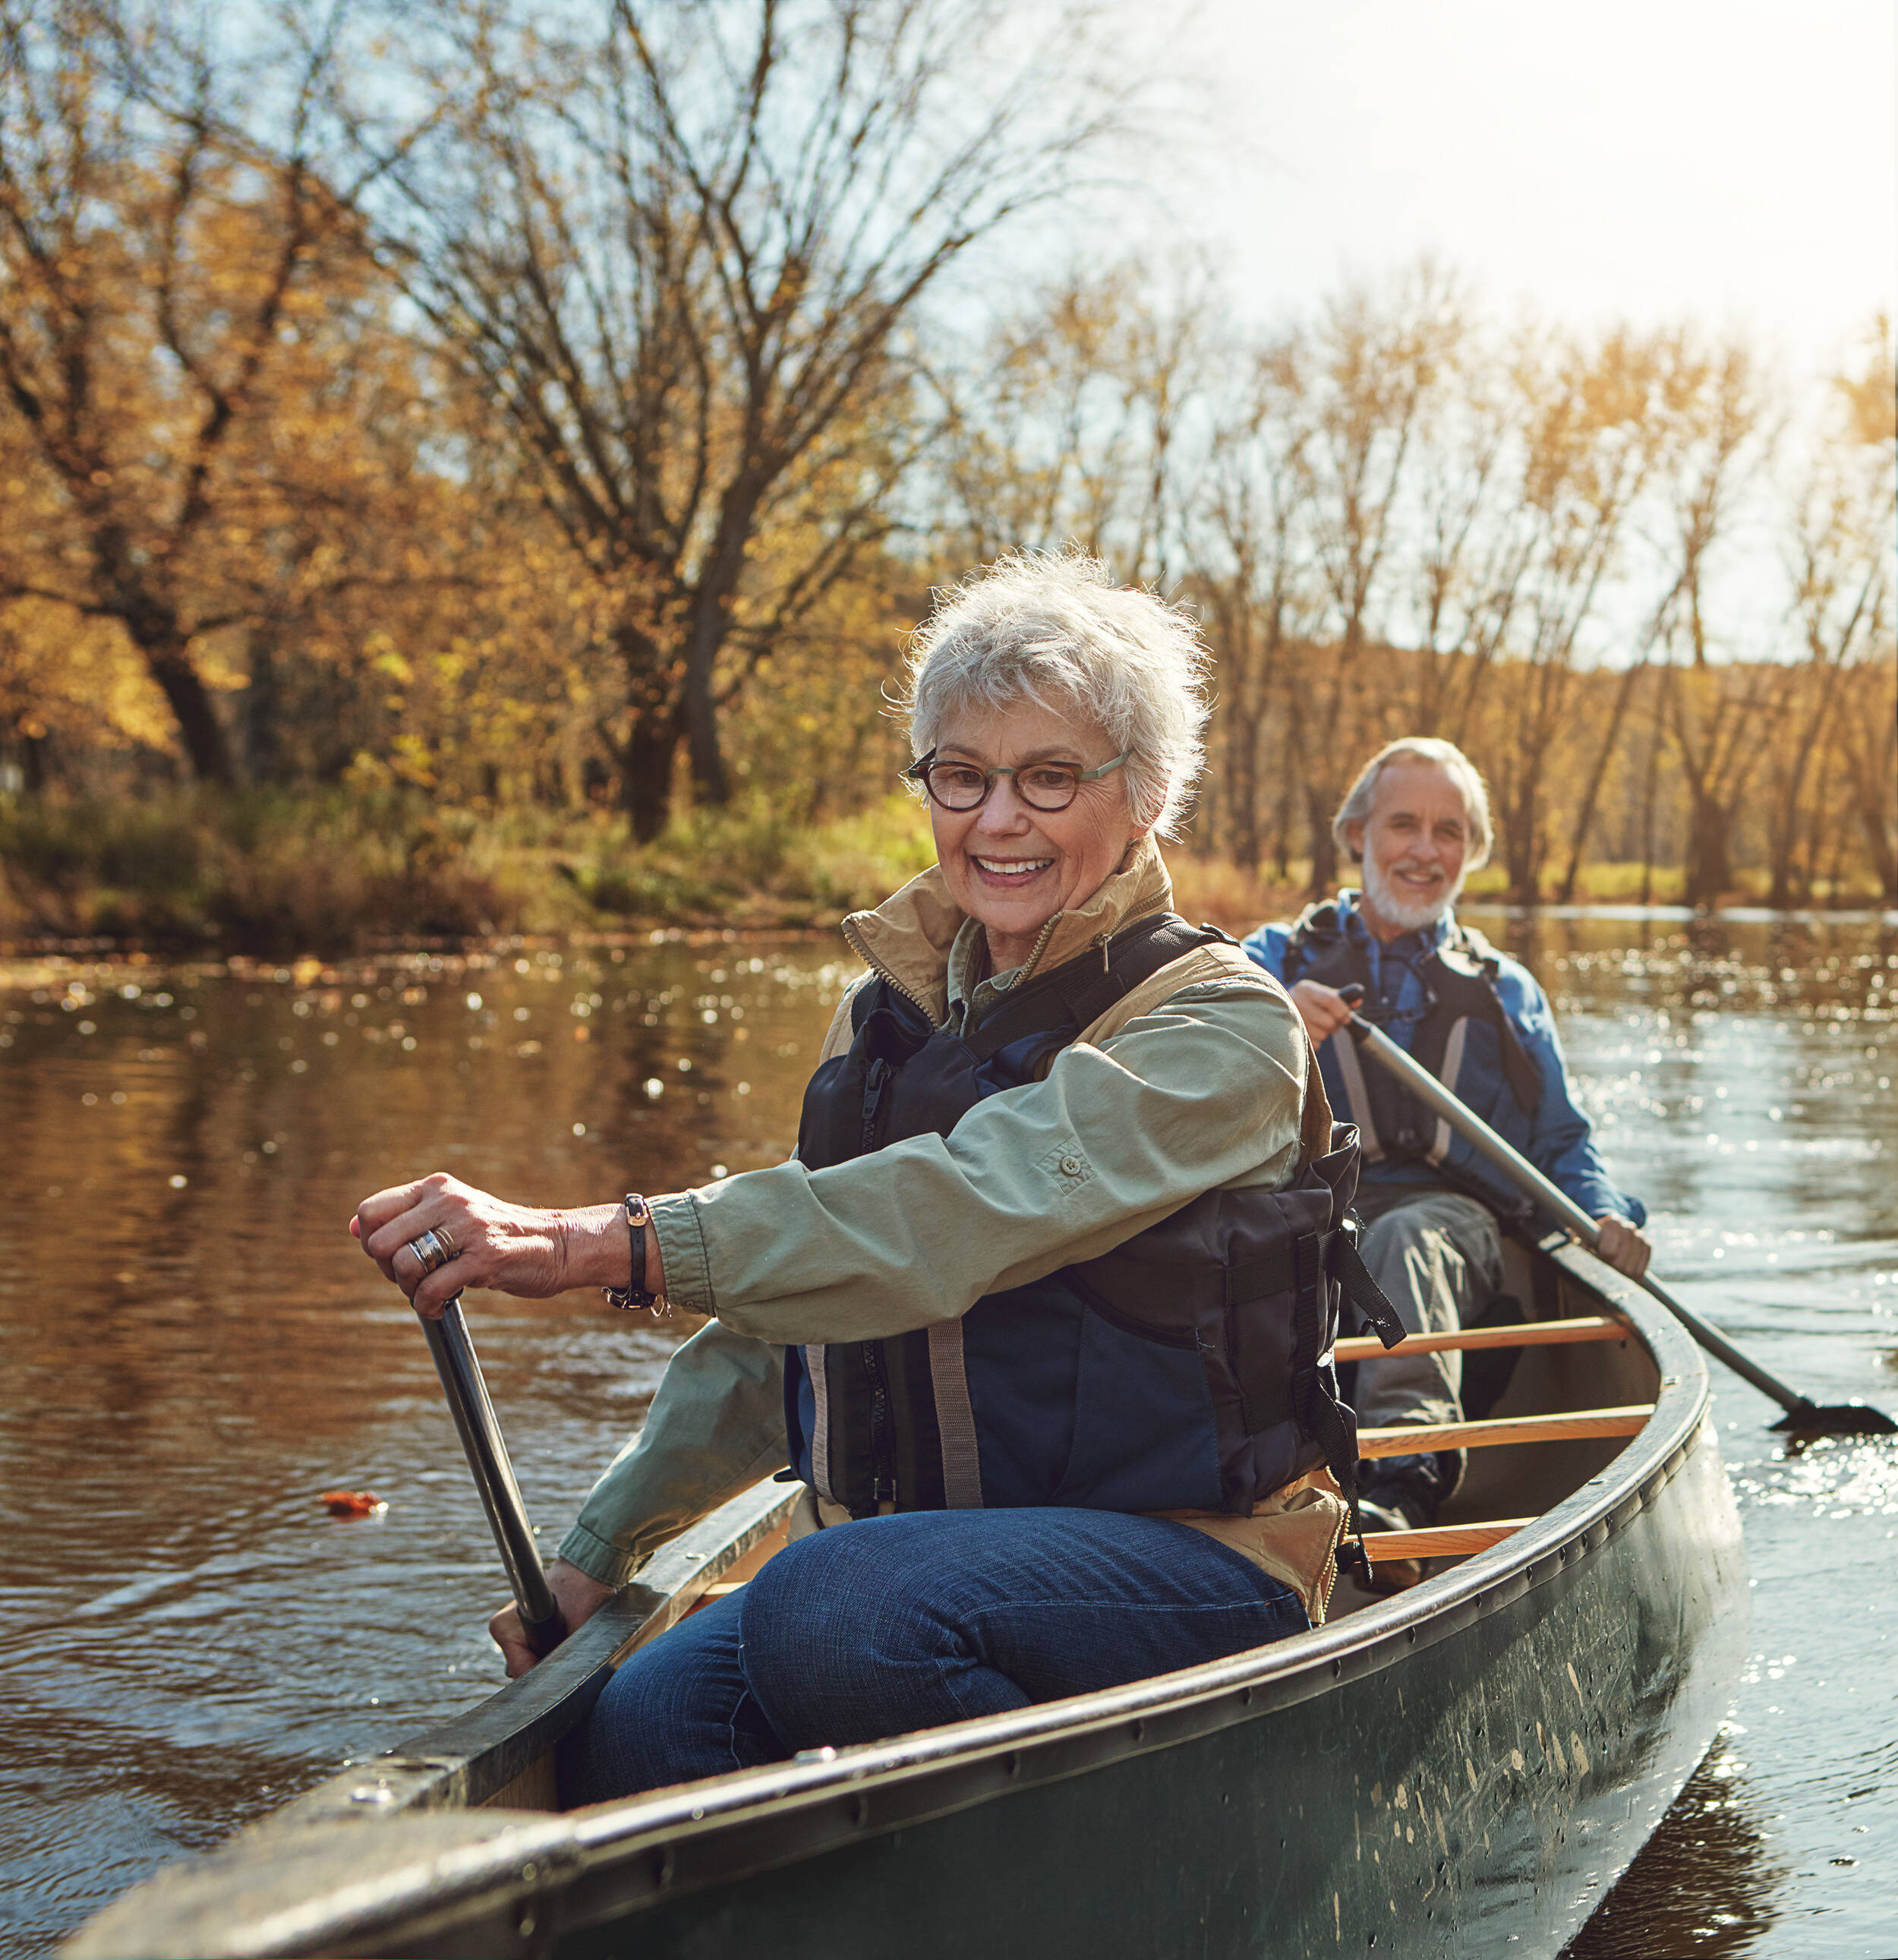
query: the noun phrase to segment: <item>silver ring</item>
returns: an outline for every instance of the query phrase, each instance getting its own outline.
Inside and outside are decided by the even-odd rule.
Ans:
[[[407,1243],[407,1249],[417,1256],[424,1274],[432,1272],[450,1259],[453,1253],[444,1246],[439,1235],[431,1229]]]

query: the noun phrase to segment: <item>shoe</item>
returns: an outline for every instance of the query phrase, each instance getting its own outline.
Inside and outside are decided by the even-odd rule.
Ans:
[[[1359,1490],[1359,1513],[1376,1516],[1378,1529],[1404,1530],[1427,1529],[1435,1522],[1441,1499],[1434,1482],[1405,1475],[1379,1476],[1366,1481]]]
[[[1423,1529],[1434,1523],[1440,1500],[1435,1478],[1402,1473],[1378,1477],[1366,1485],[1359,1498],[1358,1511],[1363,1529],[1369,1533]],[[1412,1588],[1425,1577],[1424,1560],[1413,1558],[1372,1561],[1370,1569],[1370,1590],[1377,1594],[1391,1594]]]

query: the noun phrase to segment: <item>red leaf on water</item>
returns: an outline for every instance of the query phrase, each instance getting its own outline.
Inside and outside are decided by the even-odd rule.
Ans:
[[[370,1516],[386,1509],[386,1503],[371,1492],[338,1490],[324,1492],[319,1500],[332,1515],[344,1517],[361,1517]]]

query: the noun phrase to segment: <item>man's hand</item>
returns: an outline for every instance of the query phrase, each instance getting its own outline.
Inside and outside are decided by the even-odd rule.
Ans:
[[[1639,1280],[1646,1270],[1653,1252],[1651,1242],[1629,1220],[1613,1214],[1601,1216],[1596,1221],[1599,1233],[1596,1251],[1607,1262],[1630,1278]]]
[[[1311,980],[1299,980],[1290,990],[1290,995],[1315,1047],[1345,1025],[1351,1017],[1354,1004],[1338,991]]]
[[[547,1571],[549,1587],[561,1612],[570,1636],[613,1596],[615,1589],[595,1580],[558,1557]],[[539,1659],[526,1642],[517,1605],[511,1602],[491,1618],[488,1631],[504,1655],[507,1677],[513,1679],[529,1672]]]

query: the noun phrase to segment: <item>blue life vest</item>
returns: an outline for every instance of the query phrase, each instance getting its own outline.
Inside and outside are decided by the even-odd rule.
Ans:
[[[1487,1044],[1492,1053],[1478,1056],[1482,1079],[1499,1078],[1525,1118],[1534,1118],[1543,1092],[1540,1068],[1524,1047],[1496,987],[1500,958],[1483,934],[1454,919],[1448,934],[1423,961],[1418,970],[1426,990],[1427,1009],[1405,1045],[1414,1059],[1455,1093],[1461,1072],[1477,1045]],[[1362,1065],[1353,1043],[1340,1034],[1330,1044],[1344,1091],[1345,1110],[1359,1132],[1365,1161],[1410,1160],[1432,1168],[1460,1189],[1466,1180],[1451,1176],[1445,1166],[1453,1137],[1450,1128],[1381,1068]],[[1281,966],[1286,988],[1306,978],[1337,990],[1354,983],[1365,991],[1356,1012],[1375,1024],[1380,1019],[1365,946],[1346,931],[1336,900],[1325,900],[1308,908],[1292,928]],[[1514,1212],[1509,1200],[1479,1182],[1477,1194],[1497,1211]]]
[[[1212,1189],[1106,1255],[978,1300],[961,1319],[880,1339],[793,1348],[786,1354],[786,1408],[792,1466],[820,1497],[861,1517],[892,1510],[1058,1505],[1140,1513],[1178,1509],[1238,1513],[1323,1462],[1350,1493],[1356,1460],[1355,1421],[1339,1402],[1329,1353],[1337,1331],[1340,1282],[1389,1346],[1402,1331],[1358,1258],[1347,1213],[1358,1174],[1356,1131],[1334,1125],[1329,1147],[1282,1191]],[[1000,998],[974,1027],[939,1031],[919,1004],[882,976],[872,976],[853,1000],[851,1047],[819,1067],[805,1095],[798,1156],[813,1171],[924,1133],[946,1134],[982,1098],[1041,1078],[1055,1055],[1133,986],[1217,934],[1162,913],[1136,922],[1108,943]]]

